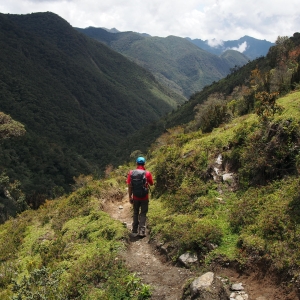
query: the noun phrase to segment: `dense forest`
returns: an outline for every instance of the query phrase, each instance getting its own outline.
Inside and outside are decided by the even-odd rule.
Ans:
[[[35,13],[28,15],[0,15],[0,40],[1,50],[0,65],[1,69],[0,82],[0,111],[24,125],[27,133],[19,137],[1,141],[0,173],[9,178],[11,182],[19,183],[29,205],[36,207],[47,198],[52,198],[69,191],[75,177],[81,174],[94,174],[94,176],[102,176],[105,166],[111,163],[116,165],[125,159],[121,152],[119,158],[114,155],[119,142],[125,141],[127,137],[142,127],[153,122],[187,100],[157,83],[153,75],[103,44],[97,42],[79,33],[60,17],[52,13]]]

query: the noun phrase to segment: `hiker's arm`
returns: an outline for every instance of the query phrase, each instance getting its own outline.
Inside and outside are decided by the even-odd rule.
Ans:
[[[152,186],[153,184],[154,186],[154,183],[153,178],[151,173],[149,171],[149,174],[147,180],[148,184]]]
[[[127,176],[127,178],[126,182],[128,187],[128,191],[129,201],[131,204],[132,194],[132,186],[131,184],[130,171]]]
[[[132,187],[129,183],[128,188],[128,189],[129,201],[130,201],[132,197]]]

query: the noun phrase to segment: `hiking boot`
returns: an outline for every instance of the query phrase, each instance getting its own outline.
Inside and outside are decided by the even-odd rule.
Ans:
[[[132,228],[131,235],[135,237],[139,234],[138,233],[137,229],[133,230],[135,229],[133,229]]]
[[[139,236],[141,237],[145,237],[146,235],[146,228],[145,227],[141,227],[139,230]]]

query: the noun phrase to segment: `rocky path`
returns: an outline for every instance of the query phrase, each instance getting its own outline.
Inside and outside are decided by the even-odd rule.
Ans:
[[[149,243],[149,232],[147,232],[147,236],[143,238],[135,237],[131,236],[129,246],[126,251],[122,254],[130,271],[137,274],[145,284],[149,284],[153,288],[151,300],[180,300],[182,295],[182,289],[187,280],[202,274],[195,274],[188,269],[176,267],[166,260],[164,256],[160,254],[158,250]],[[294,300],[299,299],[293,292],[287,290],[283,291],[270,277],[263,277],[256,274],[240,274],[231,269],[216,268],[216,275],[227,279],[232,283],[241,283],[245,289],[241,295],[232,293],[230,300],[283,300]],[[122,222],[131,230],[132,216],[132,208],[126,197],[120,202],[106,202],[103,209],[112,216],[111,217]]]
[[[143,238],[135,237],[131,236],[130,238],[131,242],[126,252],[123,256],[130,270],[138,275],[142,279],[143,283],[149,284],[153,287],[151,299],[158,300],[177,300],[181,299],[182,291],[182,287],[188,278],[194,277],[192,273],[189,269],[175,267],[170,262],[166,262],[163,256],[149,244],[149,235],[147,231],[147,236]],[[121,204],[120,202],[115,203],[105,204],[105,210],[115,219],[119,220],[127,225],[128,229],[131,229],[132,217],[131,205],[128,202],[126,197]]]

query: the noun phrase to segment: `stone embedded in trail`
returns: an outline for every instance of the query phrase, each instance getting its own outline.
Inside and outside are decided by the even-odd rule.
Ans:
[[[187,253],[182,254],[179,258],[179,261],[187,267],[191,264],[197,262],[198,259],[196,254],[187,252]]]
[[[216,277],[215,276],[213,272],[208,272],[195,279],[190,285],[191,299],[204,300],[227,300],[228,296],[226,291],[221,280]]]
[[[231,183],[229,182],[234,182],[234,178],[233,173],[226,173],[222,175],[222,178],[223,182],[227,182]]]
[[[222,156],[223,155],[219,154],[215,162],[219,165],[221,165],[223,160],[222,157]]]
[[[233,291],[240,291],[244,290],[244,286],[243,288],[242,283],[237,283],[239,284],[232,284],[231,289]]]

